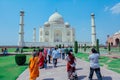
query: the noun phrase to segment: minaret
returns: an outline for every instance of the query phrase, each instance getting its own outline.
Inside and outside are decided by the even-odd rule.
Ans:
[[[91,13],[91,34],[92,46],[96,46],[96,31],[95,24],[95,20],[94,15],[95,17],[94,13]]]
[[[18,41],[19,46],[23,47],[24,45],[24,11],[22,9],[20,12],[20,22],[19,26],[20,24],[19,33],[19,43]]]
[[[36,28],[34,28],[33,31],[33,42],[36,42]]]

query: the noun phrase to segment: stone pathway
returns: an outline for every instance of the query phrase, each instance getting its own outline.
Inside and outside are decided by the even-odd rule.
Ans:
[[[59,59],[58,62],[57,66],[58,66],[57,68],[53,68],[52,65],[53,64],[48,64],[48,69],[40,69],[40,76],[36,79],[39,80],[68,80],[67,78],[66,65],[66,61]],[[78,76],[78,80],[88,80],[89,70],[89,63],[85,61],[83,61],[79,59],[77,59],[77,60],[76,64],[77,63],[76,67],[77,71],[76,69]],[[120,80],[120,74],[117,73],[110,70],[104,69],[106,68],[101,68],[101,72],[103,77],[103,80]],[[29,80],[29,70],[27,69],[16,79],[19,80]],[[93,80],[97,80],[96,74],[94,72]]]

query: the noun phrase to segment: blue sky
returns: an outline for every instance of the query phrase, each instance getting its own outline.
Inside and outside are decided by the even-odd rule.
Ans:
[[[76,33],[76,40],[78,41],[87,42],[91,42],[91,18],[90,14],[93,13],[95,14],[95,21],[97,37],[100,41],[100,43],[104,44],[106,40],[106,37],[109,33],[109,35],[113,35],[116,32],[120,30],[120,0],[33,0],[0,0],[0,45],[17,45],[18,41],[19,24],[20,16],[20,10],[24,10],[25,11],[24,22],[25,23],[24,30],[25,33],[24,38],[25,36],[24,40],[27,42],[31,42],[33,38],[33,28],[35,27],[37,31],[37,42],[39,37],[39,34],[38,36],[39,27],[44,25],[44,22],[48,21],[49,17],[54,13],[56,9],[63,17],[65,22],[69,22],[72,27],[75,28]]]

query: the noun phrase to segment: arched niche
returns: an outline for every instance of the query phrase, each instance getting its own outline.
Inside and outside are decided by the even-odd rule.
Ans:
[[[62,42],[62,32],[59,30],[55,30],[54,33],[54,42]]]
[[[118,46],[120,42],[120,41],[117,37],[115,40],[116,47],[117,46]]]

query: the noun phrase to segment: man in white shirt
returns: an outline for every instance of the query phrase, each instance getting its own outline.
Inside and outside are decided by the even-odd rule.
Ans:
[[[92,53],[93,54],[90,54],[88,58],[89,58],[90,62],[90,67],[89,80],[92,80],[93,74],[95,70],[98,80],[102,80],[102,75],[101,77],[100,68],[99,62],[98,58],[99,60],[99,55],[95,49],[93,48],[91,49]]]
[[[65,51],[63,46],[61,49],[62,58],[64,61],[65,57]]]
[[[57,60],[59,57],[59,53],[56,49],[55,47],[55,50],[52,51],[53,65],[54,67],[58,67],[56,66],[57,64]]]

